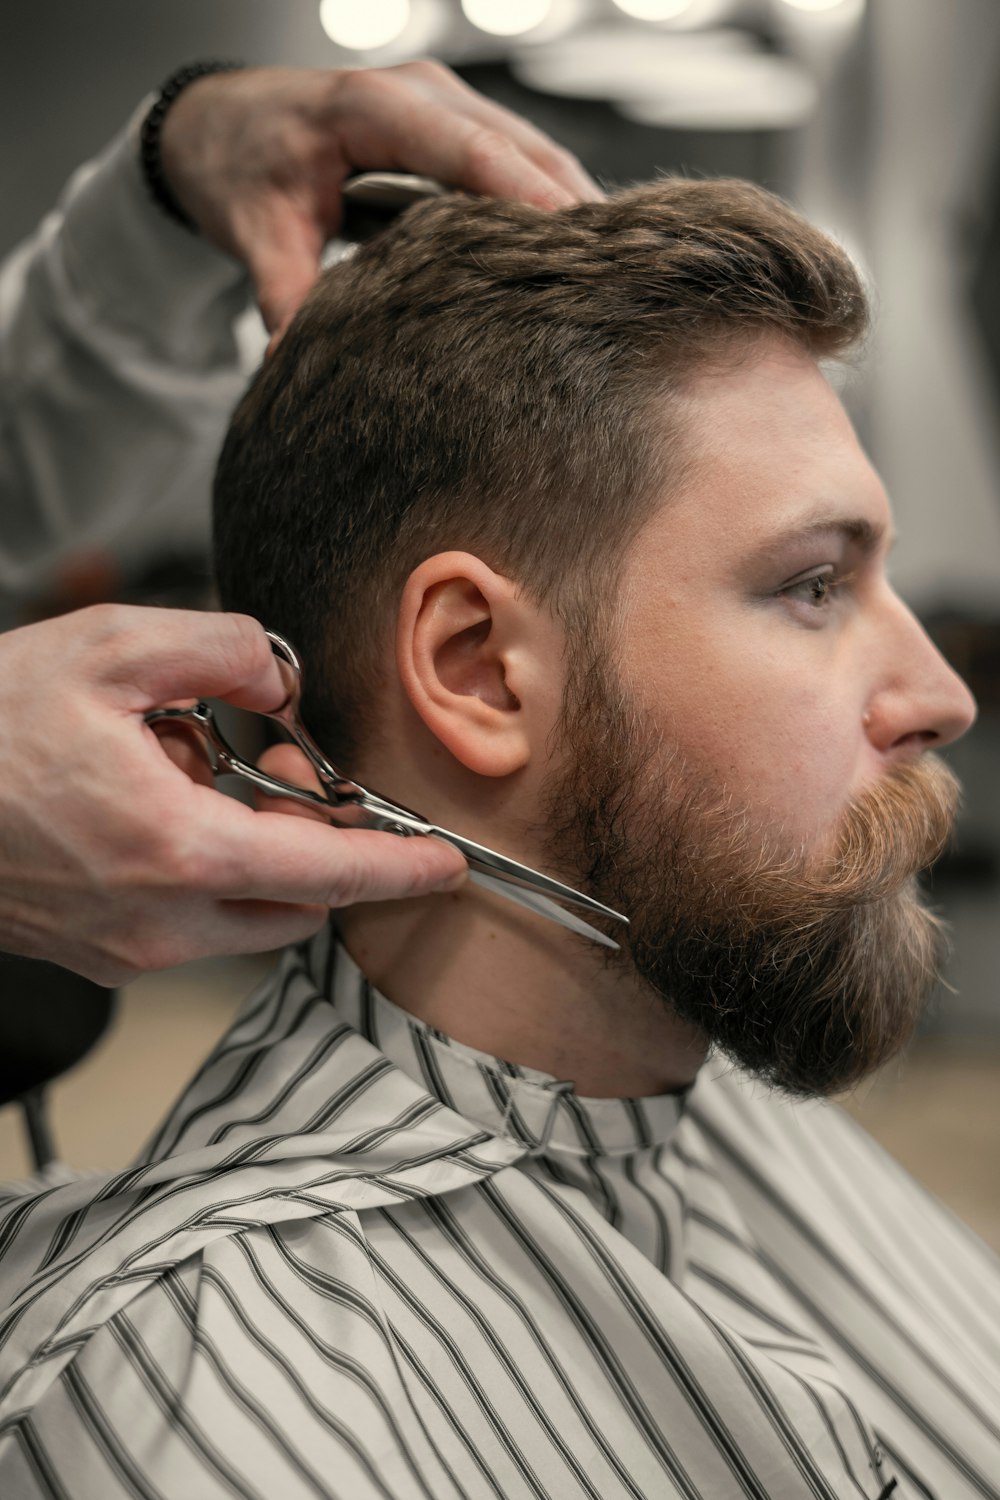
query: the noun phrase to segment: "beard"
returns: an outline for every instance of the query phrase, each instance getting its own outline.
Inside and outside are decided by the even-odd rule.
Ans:
[[[798,1096],[827,1095],[850,1087],[898,1053],[909,1040],[938,977],[946,946],[942,922],[923,903],[915,875],[938,856],[952,832],[959,796],[958,783],[944,762],[928,754],[892,770],[848,805],[831,854],[818,860],[800,849],[781,849],[781,836],[684,764],[606,665],[592,654],[575,668],[562,724],[563,763],[547,785],[544,811],[547,852],[556,865],[572,871],[580,888],[630,917],[621,951],[604,959],[628,970],[730,1060],[774,1087]]]

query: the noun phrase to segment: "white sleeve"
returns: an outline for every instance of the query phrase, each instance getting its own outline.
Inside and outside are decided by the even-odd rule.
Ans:
[[[124,532],[168,527],[192,516],[207,538],[210,477],[228,416],[246,381],[232,325],[248,302],[248,281],[238,262],[169,220],[149,199],[138,163],[137,130],[142,111],[98,160],[81,168],[70,181],[58,206],[0,268],[0,605],[32,591],[71,549],[107,546]]]

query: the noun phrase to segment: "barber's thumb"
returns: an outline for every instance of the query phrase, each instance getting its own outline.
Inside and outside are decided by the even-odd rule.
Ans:
[[[262,248],[247,260],[264,324],[271,337],[268,347],[269,354],[278,343],[317,279],[320,268],[317,248],[307,243],[293,243]]]

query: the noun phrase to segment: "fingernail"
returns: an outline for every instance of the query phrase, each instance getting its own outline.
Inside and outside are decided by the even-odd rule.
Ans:
[[[467,868],[447,877],[430,887],[431,893],[444,893],[458,890],[466,884],[468,876]]]
[[[607,193],[597,181],[588,173],[584,172],[581,178],[580,201],[587,202],[595,202],[606,201]]]

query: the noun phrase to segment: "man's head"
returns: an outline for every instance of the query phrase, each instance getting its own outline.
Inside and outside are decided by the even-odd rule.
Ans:
[[[865,328],[865,297],[843,252],[775,199],[745,184],[666,181],[552,215],[520,206],[448,199],[420,207],[323,281],[237,411],[220,463],[216,497],[217,561],[224,605],[254,613],[298,643],[311,669],[307,716],[333,758],[442,820],[583,884],[634,918],[627,960],[663,998],[754,1069],[793,1089],[825,1090],[849,1081],[891,1052],[909,1030],[936,963],[935,927],[913,893],[912,873],[934,855],[950,823],[951,783],[917,756],[968,726],[971,702],[884,579],[888,504],[816,359],[849,351]]]

